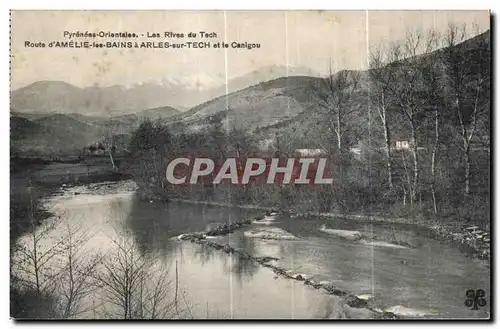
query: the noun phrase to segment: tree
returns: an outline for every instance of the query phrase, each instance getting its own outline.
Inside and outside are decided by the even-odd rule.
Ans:
[[[422,32],[420,30],[408,32],[403,42],[397,42],[392,45],[389,54],[392,61],[389,65],[390,79],[389,89],[394,103],[394,107],[402,116],[409,126],[410,130],[410,140],[413,158],[413,181],[410,187],[410,201],[413,206],[413,203],[420,194],[419,187],[420,170],[419,153],[418,154],[419,146],[417,132],[426,115],[427,109],[426,86],[423,77],[423,68],[426,64],[417,56],[423,53],[428,53],[432,51],[435,44],[431,42],[432,38],[426,39]]]
[[[53,295],[57,287],[57,280],[59,273],[52,265],[51,261],[62,252],[65,242],[65,237],[60,237],[49,246],[44,245],[43,241],[48,238],[56,223],[55,221],[44,225],[39,225],[36,215],[37,201],[35,187],[29,186],[27,192],[30,202],[28,206],[29,233],[23,239],[19,240],[15,249],[15,256],[13,260],[14,272],[18,274],[18,281],[23,289],[34,291],[40,297]]]
[[[104,301],[105,315],[110,318],[133,319],[163,319],[183,316],[179,312],[177,304],[177,293],[173,300],[168,300],[172,285],[168,278],[168,270],[161,266],[151,258],[137,252],[137,247],[132,239],[119,233],[116,238],[111,238],[115,248],[103,261],[103,268],[95,275]],[[111,306],[111,310],[107,306]]]
[[[387,179],[390,191],[394,189],[393,180],[393,170],[391,150],[391,136],[389,124],[389,108],[391,104],[390,95],[390,84],[394,82],[390,80],[392,66],[386,65],[388,60],[384,58],[381,50],[371,53],[369,74],[370,78],[370,94],[372,98],[371,101],[375,106],[382,124],[385,143],[384,146],[387,171]]]
[[[14,253],[13,266],[13,272],[16,277],[15,282],[19,282],[19,289],[26,294],[33,293],[38,301],[50,301],[50,305],[36,305],[44,308],[46,313],[41,316],[49,317],[72,318],[85,311],[81,308],[83,299],[90,295],[93,290],[94,286],[91,278],[99,260],[99,256],[88,256],[83,245],[90,239],[83,230],[80,222],[74,218],[65,217],[66,221],[61,220],[61,218],[52,218],[49,223],[38,224],[35,214],[36,200],[33,187],[28,187],[28,191],[31,201],[29,207],[28,214],[31,227],[28,235],[20,239]],[[62,234],[57,234],[57,228],[64,226],[65,230]],[[48,240],[54,242],[48,244]]]
[[[114,158],[115,158],[116,152],[116,147],[113,142],[110,147],[109,146],[108,151],[113,168],[113,170],[115,170],[117,169]]]
[[[347,133],[352,126],[353,114],[359,110],[360,105],[355,105],[355,95],[359,88],[360,78],[359,72],[343,70],[334,74],[330,63],[329,70],[329,74],[326,78],[322,79],[322,82],[317,91],[317,103],[323,111],[326,120],[329,124],[330,133],[333,133],[332,140],[332,145],[336,145],[336,150],[338,161],[338,167],[340,179],[338,189],[340,193],[339,198],[340,203],[344,206],[344,170],[346,162],[345,151],[349,145],[347,145],[348,137]],[[330,148],[328,150],[331,159],[335,153],[334,149]]]
[[[91,239],[82,224],[82,220],[71,219],[65,216],[66,222],[62,224],[65,228],[64,235],[66,239],[64,246],[61,251],[63,262],[58,280],[58,295],[60,296],[57,307],[62,318],[73,318],[84,312],[88,311],[92,307],[83,308],[84,300],[94,292],[95,288],[95,284],[93,277],[101,258],[100,254],[89,255],[84,245]]]
[[[458,137],[461,142],[461,153],[465,168],[463,181],[464,185],[463,194],[466,198],[470,194],[471,176],[471,163],[470,159],[471,143],[478,131],[478,124],[489,108],[490,68],[490,52],[489,37],[485,34],[474,37],[475,48],[469,49],[460,44],[467,39],[467,25],[458,26],[450,23],[445,38],[445,47],[443,53],[443,60],[446,83],[446,104],[451,110],[455,117],[454,124],[456,128]]]
[[[154,129],[153,124],[150,120],[146,119],[140,123],[139,127],[133,132],[129,145],[129,149],[132,153],[136,154],[153,148],[155,143]]]
[[[135,165],[135,169],[139,171],[140,180],[146,190],[150,192],[150,187],[164,186],[165,170],[166,169],[165,162],[172,145],[172,138],[167,126],[160,123],[159,121],[153,124],[150,120],[144,120],[133,133],[129,144],[129,148],[132,154],[132,160]]]
[[[358,89],[360,80],[359,72],[343,70],[334,74],[330,65],[329,70],[329,74],[326,78],[322,79],[322,83],[318,88],[318,105],[323,109],[330,126],[330,131],[334,133],[338,152],[341,159],[346,147],[345,143],[347,127],[350,124],[351,114],[360,109],[353,106],[354,98],[355,94]]]
[[[431,185],[430,183],[434,214],[438,215],[438,202],[436,194],[437,186],[436,170],[439,159],[441,120],[441,113],[444,109],[443,104],[443,92],[444,88],[442,80],[442,72],[443,68],[440,61],[434,56],[426,56],[421,59],[422,63],[422,75],[424,82],[425,89],[424,90],[427,102],[426,106],[428,110],[432,112],[434,131],[434,141],[432,145],[431,166]],[[428,43],[431,49],[438,46],[439,41],[439,36],[435,31],[431,31],[428,36]]]

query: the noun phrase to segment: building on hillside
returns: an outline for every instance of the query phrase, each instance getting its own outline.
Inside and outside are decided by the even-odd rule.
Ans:
[[[294,153],[304,157],[314,157],[324,155],[326,155],[326,151],[325,151],[321,149],[296,149],[294,152]]]
[[[393,148],[395,150],[408,150],[410,147],[410,143],[406,140],[397,140],[394,145]]]

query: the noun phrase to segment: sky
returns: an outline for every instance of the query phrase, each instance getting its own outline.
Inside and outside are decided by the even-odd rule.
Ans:
[[[211,87],[265,66],[276,65],[303,66],[325,75],[331,61],[333,69],[365,69],[368,64],[368,50],[380,45],[384,45],[403,39],[407,31],[418,29],[425,31],[432,29],[443,33],[450,23],[467,24],[472,37],[475,24],[480,33],[490,28],[490,13],[486,11],[314,11],[43,11],[13,11],[11,19],[11,88],[16,89],[37,81],[46,80],[64,81],[79,87],[121,85],[127,86],[152,81],[195,81],[201,87]],[[145,38],[141,34],[170,32],[181,33],[196,32],[198,37],[194,41],[260,43],[258,49],[178,49],[74,49],[25,47],[25,42],[43,42],[47,45],[52,41],[72,41],[63,36],[64,32],[87,31],[134,32],[141,36],[133,41],[178,42],[193,41],[187,39]],[[216,32],[217,38],[201,40],[199,31]],[[99,39],[78,38],[73,41],[126,41],[112,38]]]

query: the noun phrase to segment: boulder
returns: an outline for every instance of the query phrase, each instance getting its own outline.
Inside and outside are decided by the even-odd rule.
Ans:
[[[268,228],[253,229],[251,230],[243,232],[245,236],[251,238],[258,238],[268,240],[293,240],[298,239],[288,232],[282,229],[274,227],[270,227]]]
[[[369,300],[373,298],[373,295],[369,294],[363,294],[355,296],[359,299],[365,300]]]
[[[409,249],[409,247],[397,244],[387,242],[383,241],[363,241],[364,244],[369,245],[377,246],[382,247],[390,247],[398,249]]]
[[[368,305],[367,300],[358,298],[357,296],[348,296],[345,300],[345,302],[348,306],[356,308],[362,308],[367,306]]]
[[[266,263],[272,261],[278,261],[279,259],[274,257],[268,256],[265,256],[261,257],[256,257],[255,260],[262,263]]]
[[[424,317],[432,315],[433,313],[434,312],[430,311],[415,309],[408,308],[400,305],[395,305],[397,306],[390,307],[385,309],[384,312],[391,313],[398,316],[417,317]]]
[[[319,230],[322,232],[340,237],[341,238],[352,241],[357,241],[363,239],[364,237],[362,233],[358,231],[352,230],[329,229],[323,225]]]
[[[296,279],[294,280],[305,281],[307,277],[305,276],[307,275],[301,274],[295,274],[297,275],[292,275],[292,278]]]

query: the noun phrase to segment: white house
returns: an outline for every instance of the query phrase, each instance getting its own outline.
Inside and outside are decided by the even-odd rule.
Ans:
[[[410,143],[407,141],[396,141],[395,145],[395,149],[398,150],[409,149],[410,147]]]
[[[293,152],[300,154],[300,156],[317,156],[326,154],[326,152],[324,150],[320,149],[297,149]]]

